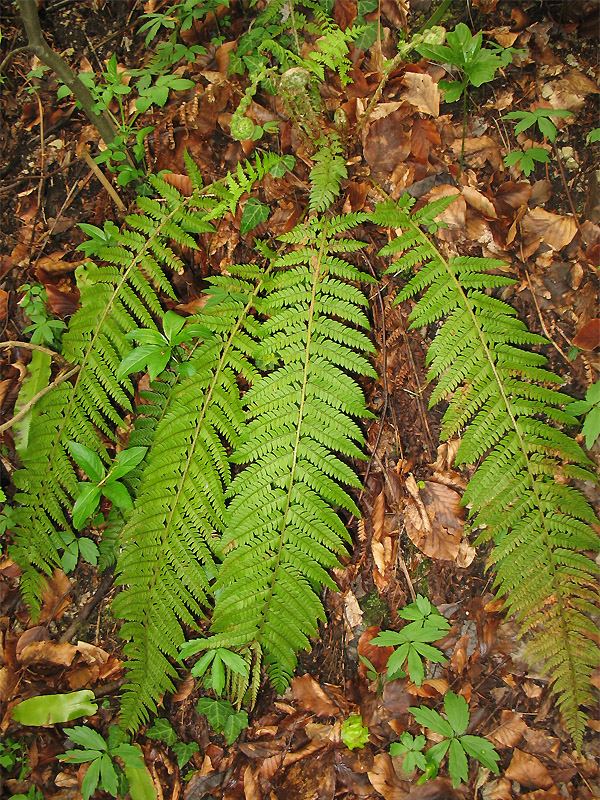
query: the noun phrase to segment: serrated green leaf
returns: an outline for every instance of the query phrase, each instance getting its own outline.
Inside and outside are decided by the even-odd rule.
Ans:
[[[449,722],[442,717],[437,711],[422,706],[420,707],[411,707],[407,710],[412,713],[418,723],[436,732],[443,736],[451,738],[455,735],[452,727]]]
[[[448,721],[452,727],[456,735],[460,736],[467,729],[470,717],[467,701],[463,696],[457,695],[450,689],[444,696],[444,706]]]
[[[240,233],[243,235],[252,230],[260,224],[268,219],[270,211],[269,207],[255,198],[251,197],[246,203],[242,215],[240,227]]]

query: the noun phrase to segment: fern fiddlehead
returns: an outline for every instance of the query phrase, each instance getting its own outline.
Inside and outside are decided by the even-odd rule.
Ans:
[[[571,425],[577,421],[567,412],[571,398],[542,384],[558,384],[562,380],[544,368],[545,356],[523,349],[524,345],[546,344],[545,338],[529,332],[510,306],[485,292],[515,281],[492,271],[505,265],[492,259],[465,257],[445,258],[419,226],[431,224],[451,199],[445,198],[410,214],[411,201],[381,204],[371,216],[375,223],[397,229],[399,235],[379,253],[396,257],[389,271],[397,271],[421,264],[421,268],[399,295],[398,303],[427,288],[411,315],[413,327],[444,320],[428,352],[429,380],[438,380],[430,402],[449,401],[442,424],[445,439],[465,429],[456,458],[457,463],[475,463],[483,459],[465,491],[463,503],[471,506],[471,528],[480,530],[478,542],[494,541],[494,548],[488,564],[495,568],[498,593],[506,596],[506,608],[517,616],[522,634],[531,634],[528,653],[531,660],[542,660],[566,724],[577,746],[581,745],[586,717],[581,706],[590,701],[589,678],[598,660],[593,625],[587,614],[595,610],[597,565],[581,551],[598,549],[599,540],[591,527],[597,519],[583,496],[567,482],[570,478],[595,481],[590,462],[573,440],[545,420]]]
[[[333,237],[347,231],[359,221],[360,215],[349,215],[343,219],[315,219],[280,238],[299,248],[273,260],[274,275],[265,283],[265,296],[256,308],[269,319],[263,324],[257,359],[270,370],[252,385],[244,398],[249,420],[231,460],[248,466],[235,477],[227,493],[231,500],[226,515],[226,527],[220,546],[224,559],[216,583],[216,602],[208,647],[260,647],[273,685],[283,691],[294,671],[297,651],[308,646],[309,637],[315,634],[324,609],[316,592],[320,586],[336,587],[326,570],[336,565],[349,536],[334,508],[338,506],[358,515],[358,509],[342,485],[360,485],[352,469],[339,457],[362,458],[362,434],[354,418],[367,416],[362,391],[348,372],[373,376],[373,370],[364,354],[374,349],[364,331],[370,325],[363,309],[368,302],[353,281],[370,279],[334,253],[355,250],[361,243]]]

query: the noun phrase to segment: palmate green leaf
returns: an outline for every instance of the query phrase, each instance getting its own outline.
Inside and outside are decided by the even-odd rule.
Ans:
[[[447,738],[451,738],[455,735],[453,729],[449,722],[436,711],[421,705],[421,707],[411,707],[407,710],[412,713],[416,721],[420,724]]]
[[[409,214],[411,201],[382,204],[371,218],[396,230],[399,236],[381,252],[395,254],[392,271],[412,270],[416,262],[425,265],[398,295],[398,303],[424,289],[428,290],[411,313],[412,327],[442,321],[428,354],[429,378],[438,380],[431,402],[448,401],[443,430],[445,438],[462,432],[456,463],[480,463],[464,493],[463,504],[471,507],[471,527],[481,531],[478,541],[493,541],[495,546],[488,564],[497,572],[497,594],[505,596],[508,610],[516,615],[523,632],[530,632],[529,658],[541,661],[558,701],[565,725],[580,747],[586,718],[583,706],[591,700],[589,679],[600,657],[588,634],[593,627],[587,615],[597,602],[597,566],[585,552],[598,550],[599,540],[592,526],[598,522],[586,499],[567,482],[572,478],[594,480],[592,465],[575,442],[558,429],[558,424],[572,425],[573,416],[567,412],[572,399],[545,385],[560,380],[543,368],[545,356],[524,348],[545,343],[543,338],[529,333],[512,308],[488,293],[508,282],[494,273],[503,266],[493,259],[443,256],[420,226],[425,218],[431,221],[438,207]],[[414,248],[420,249],[418,262],[410,256]]]
[[[99,782],[100,778],[101,758],[96,758],[90,763],[81,785],[81,792],[84,800],[89,800],[95,792]]]
[[[468,726],[470,716],[466,699],[460,695],[456,695],[453,691],[449,690],[444,696],[444,707],[448,720],[452,726],[455,735],[459,736],[465,732]]]
[[[467,754],[481,762],[486,767],[496,774],[499,774],[498,762],[500,757],[490,742],[482,737],[465,734],[460,739],[462,745]]]
[[[462,781],[468,781],[468,763],[466,755],[461,743],[459,739],[453,739],[450,744],[449,749],[448,769],[455,789]]]

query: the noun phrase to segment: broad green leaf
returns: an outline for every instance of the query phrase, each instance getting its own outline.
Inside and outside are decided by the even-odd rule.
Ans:
[[[31,698],[23,701],[13,708],[12,714],[14,719],[24,725],[37,726],[47,726],[57,723],[67,722],[83,716],[91,716],[97,712],[97,706],[94,700],[94,693],[89,689],[71,693],[47,695]]]
[[[582,427],[582,434],[585,436],[586,446],[589,451],[600,434],[600,406],[596,405],[588,413]]]
[[[422,660],[420,656],[414,647],[410,647],[408,654],[407,666],[410,679],[414,682],[417,687],[420,687],[424,678],[424,668]]]
[[[48,385],[50,379],[52,355],[38,350],[32,352],[31,359],[27,367],[27,374],[22,382],[14,408],[14,414],[18,413]],[[32,407],[23,418],[13,425],[13,429],[15,436],[15,447],[21,459],[26,452],[29,439],[29,431],[32,418],[36,407]]]
[[[197,677],[202,677],[215,657],[216,653],[216,650],[208,650],[192,668],[191,671],[192,676]],[[186,642],[181,648],[181,652],[182,658],[186,658],[196,653],[197,649],[189,653],[189,645],[193,644],[193,642]]]
[[[500,757],[492,745],[487,739],[477,736],[466,734],[460,738],[461,743],[467,753],[481,762],[486,767],[496,774],[500,774],[497,763]]]
[[[132,759],[124,760],[124,767],[125,773],[129,787],[129,793],[132,800],[157,800],[157,793],[153,783],[152,778],[143,760],[141,749],[136,745],[129,745],[138,751],[140,761]]]
[[[455,734],[459,736],[464,733],[468,726],[470,717],[467,700],[462,696],[457,695],[450,689],[444,696],[444,706],[448,721],[451,725]]]
[[[412,713],[416,721],[420,724],[446,737],[451,738],[455,735],[452,727],[449,722],[442,717],[437,711],[422,706],[420,707],[411,707],[407,710]]]
[[[222,699],[200,698],[197,704],[198,713],[205,714],[211,727],[218,732],[222,732],[227,719],[232,715],[236,713],[235,709],[230,702]]]
[[[110,472],[110,481],[119,479],[135,468],[143,459],[147,451],[148,447],[132,447],[124,450],[117,454],[113,467]]]
[[[170,310],[166,312],[163,318],[163,328],[165,336],[170,343],[175,335],[179,333],[185,323],[186,318],[176,313],[175,311]]]
[[[83,528],[88,518],[92,516],[98,507],[101,491],[99,487],[91,483],[79,483],[81,492],[74,505],[73,510],[73,525],[78,530]]]
[[[136,329],[125,335],[125,338],[134,341],[143,346],[148,345],[154,345],[160,348],[162,348],[169,343],[164,335],[158,331],[146,329]]]
[[[224,648],[219,648],[218,653],[223,662],[234,672],[245,677],[247,677],[249,673],[248,666],[243,657],[236,653]]]
[[[468,780],[468,763],[464,749],[458,739],[453,739],[450,744],[448,766],[450,775],[452,779],[454,788],[455,788],[462,782]]]
[[[133,502],[127,489],[123,484],[118,481],[111,481],[104,484],[102,488],[102,493],[118,507],[123,510],[129,510],[133,508]]]
[[[93,728],[86,726],[77,726],[67,731],[70,740],[76,744],[87,749],[105,751],[107,748],[107,744],[104,738]]]
[[[225,678],[226,678],[224,666],[219,651],[217,651],[214,658],[211,670],[211,676],[210,685],[217,696],[220,696],[223,691],[225,684]],[[206,686],[206,679],[205,684]]]
[[[81,556],[85,561],[93,566],[97,566],[99,555],[99,550],[97,544],[87,537],[81,537],[76,542]]]
[[[165,369],[171,357],[171,351],[169,347],[166,352],[162,352],[157,349],[155,351],[152,355],[147,358],[147,363],[150,380],[155,380]]]
[[[426,753],[427,761],[433,763],[438,769],[450,745],[451,739],[446,739],[433,745]]]
[[[58,756],[59,760],[75,764],[76,763],[83,763],[91,761],[102,756],[104,753],[98,750],[88,749],[84,750],[74,749]]]
[[[443,653],[437,648],[425,643],[415,642],[413,645],[414,649],[422,656],[433,662],[440,663],[445,663],[447,660]]]
[[[391,631],[382,631],[370,641],[371,643],[381,647],[394,646],[392,647],[405,643],[406,639],[401,632]]]
[[[81,786],[81,790],[84,800],[89,800],[94,793],[98,784],[100,774],[101,760],[98,758],[91,762],[87,770]]]
[[[258,225],[268,219],[270,212],[270,208],[255,198],[251,197],[246,203],[242,215],[240,227],[240,233],[243,235],[254,229]]]
[[[157,350],[157,345],[143,345],[136,348],[129,353],[125,357],[122,361],[117,372],[117,379],[120,380],[131,373],[145,370],[149,359]]]
[[[105,474],[105,469],[97,453],[86,446],[74,441],[70,441],[66,444],[73,459],[92,481],[97,482],[101,481]]]
[[[410,646],[407,642],[392,653],[388,659],[387,664],[388,675],[395,675],[398,671],[402,670],[403,665],[407,658]]]
[[[110,756],[106,753],[102,755],[100,762],[101,764],[100,772],[101,784],[102,788],[116,798],[118,793],[118,776]]]
[[[198,638],[197,639],[193,639],[183,643],[179,649],[181,658],[184,659],[188,658],[206,649],[208,645],[207,640]]]

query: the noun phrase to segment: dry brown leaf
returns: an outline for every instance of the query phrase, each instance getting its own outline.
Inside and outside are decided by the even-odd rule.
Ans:
[[[511,782],[504,778],[501,779],[490,781],[482,788],[482,797],[486,800],[512,800],[513,796],[511,792]]]
[[[74,261],[67,261],[63,258],[68,254],[64,250],[60,250],[50,255],[40,258],[38,262],[38,268],[54,275],[60,274],[64,274],[72,272],[79,266],[86,263],[86,259]]]
[[[244,774],[244,796],[245,800],[263,800],[263,796],[260,787],[260,783],[257,777],[254,773],[251,765],[250,764],[246,766]]]
[[[421,112],[435,117],[439,116],[440,95],[437,83],[434,82],[430,75],[424,73],[406,72],[403,78],[403,82],[407,86],[407,90],[403,96],[410,104],[414,106]]]
[[[410,495],[405,512],[405,525],[407,534],[416,547],[429,557],[445,560],[455,560],[458,554],[464,525],[464,509],[460,506],[461,496],[455,491],[444,485],[430,481],[425,481],[423,487],[419,487],[412,474],[406,479],[406,487]]]
[[[581,349],[586,350],[593,350],[600,346],[600,318],[594,318],[584,325],[573,339],[572,344]]]
[[[77,652],[77,647],[68,643],[60,643],[45,641],[38,641],[25,646],[17,659],[24,664],[52,664],[64,666],[70,666]]]
[[[553,780],[547,768],[539,759],[532,755],[515,749],[509,766],[505,773],[507,779],[516,781],[526,787],[535,789],[542,788],[547,789],[553,785]]]
[[[488,738],[492,740],[496,746],[513,748],[517,746],[523,737],[528,728],[527,724],[523,720],[521,716],[513,711],[503,710],[501,714],[501,724],[495,730],[488,734]]]
[[[470,205],[488,218],[497,219],[496,209],[490,200],[473,187],[467,186],[462,187],[462,194],[466,201]]]
[[[372,769],[368,771],[368,776],[371,783],[375,790],[379,792],[386,800],[404,800],[406,797],[406,792],[395,771],[390,756],[386,753],[381,753],[375,756]]]
[[[51,619],[60,619],[65,612],[69,605],[70,601],[69,591],[71,587],[71,582],[65,573],[61,569],[56,569],[53,574],[51,579],[47,582],[42,594],[42,608],[38,620],[41,624],[47,622]]]
[[[162,178],[170,185],[177,189],[183,196],[187,197],[191,196],[193,189],[191,180],[189,176],[184,174],[168,173],[163,173]]]
[[[534,208],[527,213],[522,221],[522,228],[528,244],[533,241],[543,242],[558,251],[571,242],[577,232],[577,227],[574,219],[570,216],[563,216],[552,213],[540,208]]]
[[[99,666],[105,664],[109,658],[108,652],[97,646],[79,640],[77,644],[77,649],[88,665],[97,665]]]
[[[3,666],[0,670],[0,702],[4,703],[11,698],[18,682],[18,676],[7,666]]]
[[[351,636],[356,627],[362,624],[363,620],[363,612],[354,593],[349,588],[344,595],[344,624],[347,631]]]
[[[0,323],[4,320],[6,316],[8,307],[8,293],[4,289],[0,289]]]
[[[415,157],[425,161],[428,159],[432,146],[437,146],[441,145],[441,136],[433,120],[416,118],[411,129],[411,151]]]
[[[386,668],[388,659],[394,651],[394,647],[383,647],[371,644],[372,639],[376,637],[380,631],[380,627],[377,624],[366,629],[360,637],[358,645],[358,654],[369,660],[377,672],[383,672]],[[359,667],[359,674],[366,676],[366,667],[361,660]]]
[[[460,568],[464,569],[469,567],[473,561],[476,555],[476,549],[471,545],[467,539],[462,539],[459,545],[458,552],[456,558],[456,565]]]
[[[318,716],[336,716],[339,712],[339,708],[328,696],[319,684],[308,673],[302,676],[294,678],[291,683],[292,695],[295,701],[305,710],[310,711]]]
[[[364,155],[365,159],[375,174],[379,174],[387,177],[392,174],[399,162],[404,162],[410,153],[410,137],[401,124],[406,116],[406,111],[403,107],[371,123],[364,141]]]

